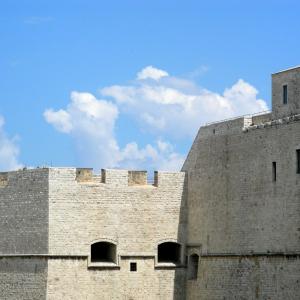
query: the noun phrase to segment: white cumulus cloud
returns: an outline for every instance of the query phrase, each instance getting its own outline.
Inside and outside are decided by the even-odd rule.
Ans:
[[[0,171],[7,171],[14,170],[22,168],[22,164],[20,163],[18,159],[19,153],[19,148],[16,143],[16,137],[10,138],[7,135],[4,129],[4,125],[5,123],[4,119],[1,115],[0,118]]]
[[[143,148],[139,148],[136,142],[128,143],[124,149],[120,153],[122,165],[124,168],[131,169],[148,169],[176,171],[180,169],[183,164],[184,160],[184,155],[174,152],[174,147],[169,143],[165,141],[161,140],[157,140],[154,145],[148,144]]]
[[[184,160],[185,153],[178,153],[170,140],[180,142],[188,138],[192,141],[199,127],[207,122],[264,111],[268,109],[265,101],[257,97],[258,91],[250,84],[240,79],[230,87],[225,88],[223,93],[218,93],[205,88],[188,79],[171,76],[167,71],[161,70],[149,65],[137,73],[137,77],[131,84],[106,86],[100,90],[101,99],[97,99],[94,95],[87,93],[72,92],[69,105],[65,108],[61,108],[55,111],[51,108],[44,112],[45,120],[54,126],[56,130],[71,135],[74,139],[81,162],[88,166],[101,167],[118,167],[134,169],[146,169],[179,170]],[[118,118],[125,116],[139,123],[139,129],[148,135],[150,143],[141,147],[137,141],[129,141],[124,147],[120,147],[119,143],[116,137]],[[119,129],[122,135],[127,135],[123,128]]]
[[[72,126],[70,116],[66,111],[62,110],[56,111],[56,112],[51,109],[47,109],[44,113],[44,116],[47,122],[53,124],[55,128],[59,131],[63,132],[68,133],[72,130]]]
[[[183,162],[183,156],[174,152],[172,146],[163,148],[159,145],[164,142],[159,141],[154,145],[147,144],[145,147],[140,148],[136,142],[130,142],[121,149],[115,136],[115,126],[119,112],[117,105],[109,101],[97,99],[94,95],[87,93],[71,92],[71,100],[68,106],[64,109],[60,109],[56,111],[52,109],[47,109],[44,113],[44,117],[46,121],[59,131],[71,135],[74,139],[81,161],[87,166],[92,166],[98,168],[109,167],[107,168],[119,167],[131,169],[161,169],[161,165],[166,170],[178,170],[181,166]]]
[[[194,137],[199,127],[207,122],[214,121],[246,114],[250,114],[260,112],[268,109],[266,102],[264,100],[257,98],[258,91],[253,86],[241,79],[230,87],[225,89],[222,94],[214,92],[197,85],[193,82],[189,80],[169,76],[157,78],[157,81],[143,81],[138,74],[136,81],[130,85],[114,85],[101,89],[102,96],[112,98],[118,106],[121,112],[130,114],[135,118],[139,120],[142,128],[151,132],[155,132],[177,138],[190,137]],[[143,73],[145,69],[138,73],[139,74]]]
[[[138,71],[137,78],[138,80],[142,80],[149,79],[158,80],[162,78],[163,77],[169,76],[169,75],[166,71],[159,69],[155,68],[152,66],[147,66],[139,72]]]

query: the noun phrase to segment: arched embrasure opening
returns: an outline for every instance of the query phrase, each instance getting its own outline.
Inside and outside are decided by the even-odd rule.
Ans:
[[[191,280],[196,280],[198,276],[198,269],[199,259],[199,255],[195,254],[193,254],[189,256],[188,261],[188,279]]]
[[[180,263],[181,247],[181,245],[175,242],[165,242],[158,245],[158,263]]]
[[[91,245],[91,262],[107,262],[116,263],[116,245],[112,243],[108,242],[98,242]]]

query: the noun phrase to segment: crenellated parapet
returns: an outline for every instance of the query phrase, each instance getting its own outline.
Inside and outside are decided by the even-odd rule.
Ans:
[[[133,170],[107,169],[102,169],[100,174],[94,174],[92,168],[77,168],[75,169],[71,168],[67,171],[74,170],[75,174],[75,180],[80,184],[105,184],[109,186],[127,186],[131,187],[136,186],[141,186],[164,187],[173,186],[183,181],[185,174],[184,172],[174,172],[154,171],[153,176],[149,176],[147,171]]]
[[[6,172],[0,172],[0,189],[8,186],[17,186],[26,184],[29,189],[31,187],[26,183],[30,181],[39,181],[39,177],[48,180],[48,172],[50,172],[49,180],[60,182],[63,186],[63,183],[69,184],[72,182],[82,185],[90,186],[97,185],[101,185],[119,187],[171,187],[179,184],[183,182],[185,176],[185,172],[176,172],[154,171],[153,175],[149,175],[147,171],[133,170],[109,169],[102,169],[100,174],[93,173],[93,168],[62,168],[60,167],[56,168],[53,167],[49,168],[23,169],[22,170]]]

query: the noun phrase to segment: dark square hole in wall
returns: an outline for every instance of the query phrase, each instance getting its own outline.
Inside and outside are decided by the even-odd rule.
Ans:
[[[91,245],[91,262],[108,262],[115,263],[116,261],[116,245],[113,244],[109,242],[98,242]]]
[[[136,272],[137,270],[137,263],[135,262],[131,262],[130,265],[130,271],[132,272]]]
[[[181,248],[180,244],[179,244],[175,242],[165,242],[163,243],[158,245],[158,263],[175,263],[175,264],[180,262],[180,256]]]

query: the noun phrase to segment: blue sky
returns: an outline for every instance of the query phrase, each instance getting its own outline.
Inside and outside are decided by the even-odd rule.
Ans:
[[[39,166],[44,165],[65,166],[110,167],[146,169],[178,169],[191,145],[198,127],[205,122],[263,110],[270,105],[271,90],[270,73],[299,64],[300,28],[299,13],[300,1],[167,1],[54,1],[2,1],[0,3],[0,41],[1,45],[0,66],[0,166],[1,170],[14,169],[23,166]]]

